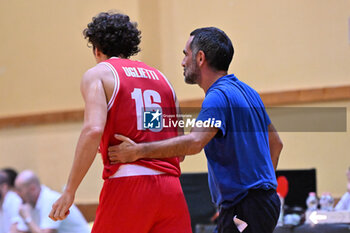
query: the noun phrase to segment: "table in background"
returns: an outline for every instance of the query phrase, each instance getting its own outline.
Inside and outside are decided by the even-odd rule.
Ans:
[[[277,227],[274,232],[275,233],[350,233],[350,224],[321,224],[313,225],[306,224],[292,228],[288,227]]]

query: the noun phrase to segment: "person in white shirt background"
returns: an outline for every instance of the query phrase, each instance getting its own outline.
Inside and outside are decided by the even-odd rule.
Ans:
[[[6,173],[7,172],[1,171],[0,172],[0,233],[11,233],[15,232],[16,227],[18,219],[19,219],[18,210],[22,202],[21,198],[13,191],[11,189],[10,179]]]
[[[347,179],[347,191],[342,197],[338,203],[335,208],[335,210],[344,211],[350,211],[350,167],[349,167],[346,173]]]
[[[23,204],[20,206],[19,211],[21,218],[17,226],[17,232],[48,233],[90,233],[90,229],[86,221],[81,213],[75,205],[72,205],[69,216],[64,220],[55,222],[48,217],[51,210],[52,205],[60,195],[58,192],[52,190],[45,186],[40,184],[39,178],[30,170],[25,170],[18,175],[15,181],[15,188],[19,195],[23,200]]]

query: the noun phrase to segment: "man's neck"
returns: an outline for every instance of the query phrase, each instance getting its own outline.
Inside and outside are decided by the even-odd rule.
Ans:
[[[39,197],[42,191],[42,190],[41,186],[37,191],[35,195],[35,197],[33,203],[31,203],[32,207],[35,208],[39,199]]]
[[[201,78],[199,85],[203,90],[206,93],[211,86],[220,78],[226,75],[227,75],[227,71],[206,71],[208,72],[203,72]]]

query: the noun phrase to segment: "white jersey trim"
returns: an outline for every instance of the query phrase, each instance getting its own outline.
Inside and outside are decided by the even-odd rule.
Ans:
[[[123,164],[125,165],[121,165],[117,171],[112,175],[108,178],[113,178],[128,177],[132,176],[151,175],[158,175],[165,174],[164,172],[158,171],[153,169],[138,165],[134,164]]]
[[[166,81],[172,92],[175,103],[177,100],[175,92],[172,86],[166,77],[162,72],[158,70],[158,71],[163,77],[165,81]]]
[[[181,114],[180,107],[180,105],[176,96],[176,94],[170,82],[169,81],[162,72],[158,70],[161,75],[162,75],[164,79],[167,83],[171,90],[172,91],[175,104],[176,108],[177,114]]]
[[[114,78],[114,90],[111,98],[108,103],[107,108],[108,106],[107,110],[109,111],[111,107],[112,107],[114,103],[119,90],[120,85],[120,81],[119,76],[117,72],[113,66],[110,63],[106,62],[102,62],[98,64],[102,64],[105,65],[112,71]]]

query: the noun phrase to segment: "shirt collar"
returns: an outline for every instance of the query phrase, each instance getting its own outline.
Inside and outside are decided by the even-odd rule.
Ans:
[[[229,74],[224,76],[223,76],[216,80],[209,88],[206,93],[206,95],[208,94],[210,90],[220,83],[220,82],[225,80],[230,79],[233,81],[237,81],[238,80],[236,76],[233,74]]]
[[[44,202],[43,197],[44,197],[46,192],[48,191],[48,187],[47,187],[43,185],[41,185],[41,190],[37,201],[35,207],[35,209],[39,209],[43,206]]]

